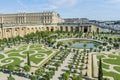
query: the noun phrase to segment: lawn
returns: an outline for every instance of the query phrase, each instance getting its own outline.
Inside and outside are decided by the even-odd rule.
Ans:
[[[27,53],[32,54],[36,52],[32,50],[27,50],[29,51],[24,51],[22,54],[26,55]]]
[[[1,63],[2,67],[4,65],[20,65],[21,63],[25,64],[27,61],[26,62],[27,58],[27,53],[31,54],[29,55],[30,57],[31,62],[35,63],[34,66],[38,64],[44,59],[48,57],[52,52],[53,51],[49,50],[43,46],[38,44],[31,44],[33,45],[29,44],[31,45],[23,45],[12,49],[8,51],[5,51],[5,53],[1,53],[0,56],[0,60],[2,64]],[[4,54],[7,56],[2,55]],[[2,59],[4,60],[1,60]]]
[[[116,71],[120,72],[120,67],[116,66],[114,68]]]
[[[106,69],[109,69],[109,65],[108,65],[104,63],[102,63],[102,67]],[[96,63],[99,64],[99,61]]]
[[[13,65],[12,66],[20,65],[21,62],[24,62],[18,58],[12,57],[10,58],[6,58],[1,61],[1,63],[5,63],[4,67],[5,66]]]
[[[107,56],[110,58],[116,58],[118,56],[111,54]]]
[[[36,64],[40,63],[40,60],[41,62],[44,58],[44,54],[35,54],[31,56],[30,55],[30,60]]]
[[[15,57],[19,57],[26,58],[26,55],[21,55],[18,53],[11,53],[7,55],[10,57],[14,56]]]
[[[50,50],[48,51],[38,51],[38,53],[44,53],[48,55],[49,55],[53,52]]]
[[[114,80],[120,80],[120,74],[114,73],[116,72],[110,72],[112,71],[108,72],[103,70],[103,75],[105,76],[109,76],[114,78]]]
[[[42,45],[31,45],[30,48],[38,48],[42,47]]]
[[[4,58],[4,55],[0,54],[0,59]]]
[[[102,67],[106,69],[109,69],[109,65],[102,63]]]
[[[97,55],[97,59],[104,58],[106,56],[102,55]]]
[[[120,67],[119,66],[120,66],[120,55],[115,55],[116,53],[107,55],[107,57],[103,55],[99,55],[97,56],[97,59],[102,58],[102,60],[104,63],[102,63],[102,67],[107,70],[103,70],[103,74],[104,76],[109,76],[114,78],[114,80],[120,80],[120,74],[116,73],[117,72],[109,71],[110,68],[110,65],[113,65],[114,67],[113,66],[114,70],[116,70],[116,71],[120,72]],[[110,65],[107,65],[107,64],[110,64]],[[118,65],[118,66],[115,66],[115,65]],[[104,64],[107,63],[107,64]],[[107,71],[108,70],[108,71]]]
[[[6,53],[17,52],[21,51],[19,50],[14,49],[10,50],[5,52]]]
[[[107,59],[103,59],[104,62],[115,65],[120,65],[120,56],[116,56],[116,59],[109,59],[111,58]]]

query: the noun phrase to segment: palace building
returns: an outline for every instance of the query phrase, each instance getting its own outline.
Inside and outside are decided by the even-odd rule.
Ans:
[[[55,23],[59,23],[63,21],[58,13],[54,12],[43,12],[39,13],[24,13],[10,14],[0,14],[0,23],[11,24],[48,24]]]
[[[0,28],[1,26],[0,31],[0,39],[14,37],[19,36],[23,36],[30,33],[38,31],[63,31],[76,32],[80,32],[80,31],[85,33],[88,32],[100,32],[100,27],[97,26],[89,23],[89,20],[86,18],[72,18],[62,19],[58,13],[54,12],[42,12],[40,13],[25,13],[9,14],[0,14],[0,25],[1,23]]]

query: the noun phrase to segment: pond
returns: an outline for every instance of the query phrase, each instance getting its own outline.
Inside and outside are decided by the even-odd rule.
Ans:
[[[82,48],[83,49],[84,48],[89,49],[87,48],[92,48],[102,45],[101,43],[94,41],[86,41],[76,40],[78,41],[74,40],[76,41],[64,41],[64,43],[70,45],[67,47],[72,48]]]
[[[88,43],[82,42],[77,42],[73,43],[70,47],[70,48],[94,48],[96,44],[97,47],[98,46],[101,44],[97,42],[86,42]],[[84,47],[85,43],[87,45]]]

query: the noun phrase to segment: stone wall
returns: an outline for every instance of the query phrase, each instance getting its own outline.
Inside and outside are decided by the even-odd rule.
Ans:
[[[35,33],[37,31],[65,31],[68,32],[66,31],[71,32],[81,32],[79,31],[87,33],[85,32],[99,32],[99,27],[92,25],[87,26],[83,26],[69,25],[35,25],[33,26],[21,26],[7,27],[0,28],[0,39],[5,38],[7,38],[19,36],[23,37],[24,35],[29,34],[33,32]]]

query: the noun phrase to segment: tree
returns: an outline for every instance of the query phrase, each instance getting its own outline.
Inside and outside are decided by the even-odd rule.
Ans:
[[[74,74],[72,78],[72,80],[77,80],[77,76]]]
[[[80,75],[82,74],[78,75],[76,80],[82,80],[82,75]]]
[[[103,46],[106,46],[108,44],[105,42],[104,41]]]
[[[12,77],[11,73],[8,78],[8,80],[15,80],[14,77]]]
[[[27,54],[27,65],[31,66],[30,61],[29,51]]]
[[[114,43],[113,46],[116,48],[114,49],[118,49],[119,48],[119,44],[118,43]]]
[[[103,80],[103,76],[102,67],[102,61],[100,57],[99,61],[99,65],[98,72],[98,80]]]
[[[71,64],[69,65],[68,66],[68,67],[70,70],[71,71],[73,67],[73,65]]]
[[[64,45],[65,49],[69,46],[68,45]]]
[[[90,53],[93,49],[94,48],[90,48]]]
[[[38,75],[43,75],[41,74],[45,72],[44,68],[41,67],[41,68],[35,71],[35,75],[40,76]]]
[[[97,48],[97,44],[94,44],[94,47]]]
[[[69,80],[69,74],[67,73],[63,73],[62,76],[62,80]]]
[[[23,68],[25,72],[29,72],[30,70],[30,66],[28,65],[24,66]]]
[[[38,80],[36,76],[32,76],[30,80]]]
[[[99,52],[100,51],[102,50],[102,46],[97,47],[99,48]]]
[[[87,46],[86,42],[83,46],[85,48]]]
[[[50,72],[46,72],[46,75],[44,76],[46,80],[50,80],[51,76]]]
[[[82,75],[81,74],[79,75],[73,75],[72,80],[82,80]]]

